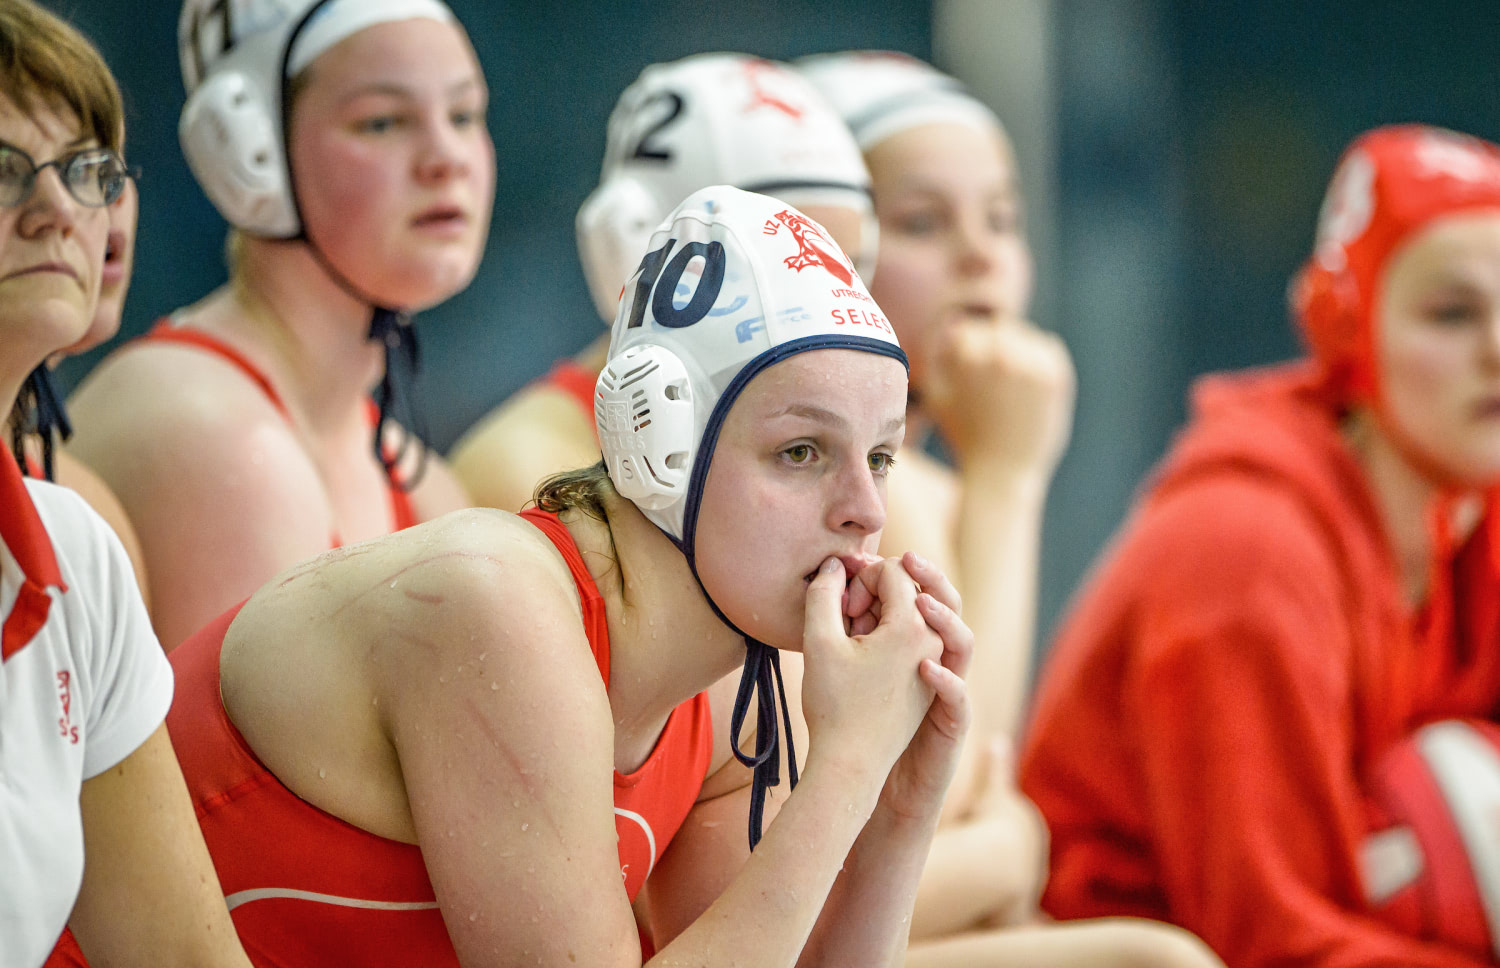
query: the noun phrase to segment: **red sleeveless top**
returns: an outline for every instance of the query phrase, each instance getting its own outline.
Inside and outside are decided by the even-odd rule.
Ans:
[[[284,402],[265,374],[238,350],[216,337],[204,331],[173,325],[170,320],[163,319],[137,341],[141,343],[168,343],[195,348],[222,358],[239,370],[259,388],[282,417],[290,424],[291,416]],[[393,531],[403,530],[418,523],[410,498],[392,468],[389,474],[388,492],[392,511]],[[372,430],[379,418],[378,408],[373,400],[366,400],[367,417]],[[338,535],[334,534],[330,537],[332,547],[339,547],[342,543]]]
[[[219,656],[224,636],[238,611],[236,606],[171,653],[178,691],[167,724],[240,939],[257,968],[458,966],[418,847],[372,835],[299,799],[265,768],[227,717],[219,693]],[[712,737],[709,697],[704,692],[674,709],[648,760],[631,775],[614,774],[614,806],[621,874],[632,901],[695,802],[711,761]],[[569,533],[552,514],[531,510],[521,515],[545,534],[564,555],[578,589],[586,633],[605,683],[609,680],[609,649],[604,603]]]

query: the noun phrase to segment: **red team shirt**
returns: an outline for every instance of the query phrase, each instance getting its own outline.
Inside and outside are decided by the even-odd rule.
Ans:
[[[1376,920],[1363,901],[1358,855],[1368,822],[1362,791],[1367,772],[1390,745],[1424,722],[1451,717],[1493,717],[1500,708],[1500,609],[1484,527],[1458,550],[1425,606],[1415,613],[1404,604],[1395,563],[1367,479],[1339,434],[1338,411],[1308,366],[1206,379],[1195,393],[1195,416],[1063,626],[1039,683],[1020,767],[1020,786],[1044,813],[1051,831],[1051,875],[1042,904],[1056,918],[1132,915],[1176,922],[1201,936],[1233,968],[1312,966],[1320,968],[1478,968],[1465,954],[1399,934]]]

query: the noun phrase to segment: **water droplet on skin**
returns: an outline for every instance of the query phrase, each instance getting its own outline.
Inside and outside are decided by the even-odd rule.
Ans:
[[[397,580],[392,580],[389,587],[393,589],[397,586]]]
[[[498,682],[493,680],[490,687],[492,691],[498,691]]]
[[[517,799],[513,799],[513,808],[518,808],[519,806],[519,800]]]
[[[447,680],[446,676],[441,676],[440,674],[439,680],[441,684],[445,684]]]
[[[521,830],[524,832],[528,830],[529,826],[529,823],[523,823],[521,826]]]
[[[450,828],[447,832],[447,837],[451,838],[455,837],[455,830]]]
[[[475,922],[477,919],[477,912],[471,912],[468,917],[469,922]]]
[[[487,651],[485,652],[481,652],[478,657],[478,661],[483,661],[487,656]]]
[[[319,768],[319,775],[320,779],[326,779],[327,775],[326,768]]]

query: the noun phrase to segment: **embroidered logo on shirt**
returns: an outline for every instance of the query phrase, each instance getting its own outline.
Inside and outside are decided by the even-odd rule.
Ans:
[[[71,673],[67,670],[57,671],[58,691],[62,715],[58,721],[60,729],[60,735],[74,745],[78,744],[79,738],[78,727],[71,722]]]

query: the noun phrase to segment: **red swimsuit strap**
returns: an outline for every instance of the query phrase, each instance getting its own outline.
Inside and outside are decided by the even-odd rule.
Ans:
[[[594,415],[594,398],[598,374],[586,369],[571,358],[564,358],[556,363],[553,367],[542,379],[542,384],[558,390],[573,398],[591,422]]]
[[[201,330],[173,325],[169,320],[162,320],[138,340],[143,342],[172,343],[196,348],[220,357],[235,367],[260,388],[269,401],[288,424],[292,423],[290,412],[264,372],[240,351],[219,338]],[[390,500],[394,530],[402,530],[419,522],[409,496],[402,486],[394,467],[388,475]],[[367,418],[373,427],[378,418],[378,410],[373,401],[366,399]],[[339,547],[341,543],[336,533],[332,538],[333,547]]]
[[[233,365],[259,387],[279,413],[290,423],[292,419],[287,408],[265,374],[241,352],[215,336],[201,330],[177,326],[168,321],[162,321],[140,338],[140,342],[162,342],[190,346],[218,356]]]

